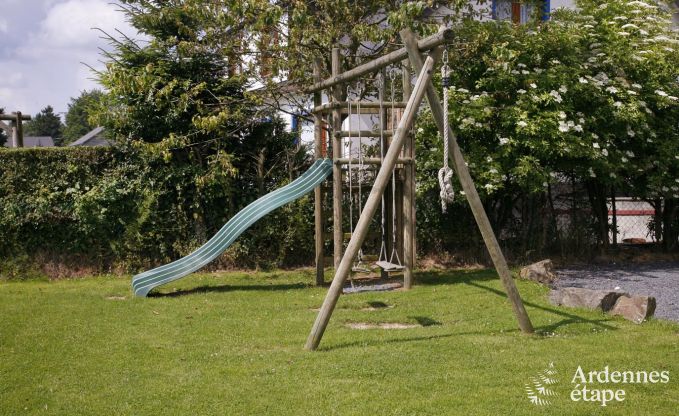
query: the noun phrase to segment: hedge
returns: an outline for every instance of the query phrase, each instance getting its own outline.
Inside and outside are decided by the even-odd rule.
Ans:
[[[111,272],[132,273],[161,264],[187,254],[203,243],[236,212],[258,196],[251,185],[240,180],[238,176],[204,179],[214,173],[187,158],[177,157],[167,158],[137,149],[99,148],[38,148],[0,151],[0,278],[30,277],[40,275],[53,277]],[[310,263],[313,258],[313,205],[307,197],[268,216],[247,232],[215,264],[220,267],[284,267]],[[267,185],[267,191],[281,184],[273,182]]]

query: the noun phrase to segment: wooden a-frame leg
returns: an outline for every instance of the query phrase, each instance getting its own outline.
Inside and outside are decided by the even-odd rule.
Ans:
[[[532,333],[534,330],[519,293],[513,280],[505,258],[499,245],[468,169],[454,133],[449,126],[444,126],[443,108],[433,84],[429,81],[427,85],[427,98],[435,121],[440,132],[448,128],[449,142],[452,162],[487,248],[510,301],[521,330],[525,333]],[[417,46],[417,38],[411,30],[405,29],[400,34],[406,46],[411,63],[416,72],[423,67],[423,59]]]

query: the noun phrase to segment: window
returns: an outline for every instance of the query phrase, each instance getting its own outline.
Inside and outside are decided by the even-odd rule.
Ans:
[[[550,6],[550,0],[538,1],[533,1],[529,0],[525,1],[501,0],[492,0],[492,10],[493,18],[497,20],[502,20],[511,21],[517,24],[524,24],[530,20],[540,3],[543,3],[542,12],[542,20],[546,20],[549,18]]]

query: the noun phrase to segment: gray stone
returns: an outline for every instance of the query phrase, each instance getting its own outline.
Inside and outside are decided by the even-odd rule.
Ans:
[[[654,297],[644,296],[629,296],[625,295],[618,298],[613,308],[609,313],[613,315],[621,316],[635,323],[639,324],[654,314],[656,306],[656,300]]]
[[[523,267],[520,272],[520,276],[522,279],[529,280],[545,284],[549,284],[555,281],[557,277],[554,271],[553,265],[551,260],[548,259]]]
[[[562,306],[592,309],[599,309],[606,312],[613,308],[617,299],[622,296],[627,294],[623,292],[600,290],[595,290],[573,287],[568,287],[559,289],[552,290],[549,295],[549,299],[551,303],[557,306]]]

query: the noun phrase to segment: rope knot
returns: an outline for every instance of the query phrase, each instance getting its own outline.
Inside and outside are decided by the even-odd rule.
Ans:
[[[452,178],[454,173],[453,170],[448,167],[444,167],[439,170],[438,175],[439,184],[440,188],[440,196],[442,209],[443,213],[447,213],[447,205],[451,204],[454,200],[454,191],[452,183]]]

